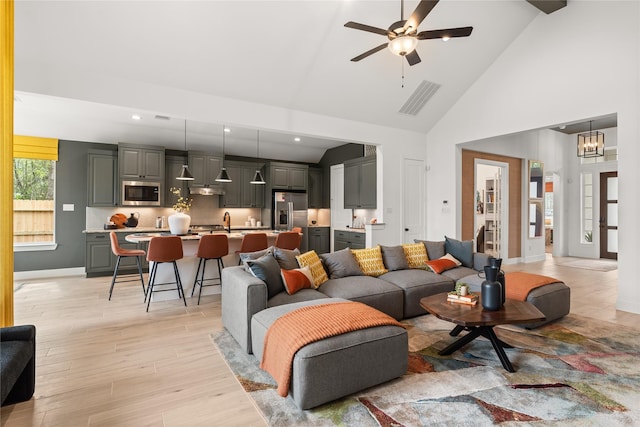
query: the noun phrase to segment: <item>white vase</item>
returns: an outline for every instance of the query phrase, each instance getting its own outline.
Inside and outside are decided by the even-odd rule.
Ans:
[[[190,225],[191,217],[183,212],[178,212],[173,214],[168,217],[169,227],[171,234],[176,235],[183,235],[187,234]]]

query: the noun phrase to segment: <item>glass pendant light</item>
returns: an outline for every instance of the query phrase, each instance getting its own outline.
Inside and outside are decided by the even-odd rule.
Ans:
[[[250,184],[255,184],[257,185],[266,184],[266,183],[259,169],[259,130],[257,130],[257,152],[256,161],[257,165],[256,166],[256,171],[253,178],[250,182]]]
[[[215,180],[217,182],[222,182],[227,183],[232,182],[232,180],[229,175],[225,167],[224,166],[224,162],[225,140],[225,136],[226,128],[224,124],[223,126],[223,130],[222,137],[223,135],[222,152],[222,167],[218,175]]]
[[[182,164],[182,169],[180,175],[175,179],[185,181],[190,181],[194,180],[194,178],[188,169],[188,164],[184,164],[183,166]],[[185,118],[184,133],[185,131],[184,142],[184,151],[187,152],[187,122]]]

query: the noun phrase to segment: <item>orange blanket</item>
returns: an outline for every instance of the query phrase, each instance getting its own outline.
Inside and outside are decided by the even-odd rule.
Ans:
[[[385,325],[404,326],[388,315],[361,303],[351,301],[303,307],[286,314],[277,319],[267,331],[264,342],[262,359],[260,367],[271,375],[278,384],[277,391],[280,396],[287,397],[291,378],[293,360],[296,352],[307,344],[330,337],[361,329]]]
[[[525,301],[530,291],[534,289],[548,284],[560,282],[560,280],[551,277],[522,272],[505,273],[506,294],[506,298]]]

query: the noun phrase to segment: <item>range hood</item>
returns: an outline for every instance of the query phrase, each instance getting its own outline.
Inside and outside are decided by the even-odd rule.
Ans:
[[[223,195],[226,193],[225,192],[222,188],[218,187],[190,187],[189,191],[191,196],[192,195],[204,195],[208,196],[217,195]]]

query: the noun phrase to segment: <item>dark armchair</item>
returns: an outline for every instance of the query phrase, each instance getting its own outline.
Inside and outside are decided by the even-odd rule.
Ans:
[[[21,325],[9,327],[0,328],[0,376],[1,405],[4,406],[28,400],[33,396],[35,385],[35,362],[36,328],[32,325]]]

